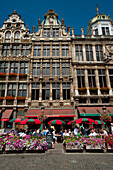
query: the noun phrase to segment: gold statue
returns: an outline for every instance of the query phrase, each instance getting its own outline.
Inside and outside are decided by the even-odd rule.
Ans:
[[[98,3],[96,6],[97,11],[97,15],[99,15],[99,9],[100,5]]]

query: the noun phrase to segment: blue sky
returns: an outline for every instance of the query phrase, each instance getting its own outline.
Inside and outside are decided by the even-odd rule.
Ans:
[[[64,19],[65,25],[68,26],[68,24],[71,28],[73,25],[75,32],[75,34],[81,34],[81,30],[80,32],[81,27],[85,27],[84,28],[86,34],[88,23],[96,14],[96,4],[99,3],[100,5],[100,14],[104,12],[106,15],[110,14],[112,20],[113,18],[113,0],[55,0],[16,0],[4,0],[0,2],[0,23],[3,24],[5,18],[8,18],[8,15],[12,13],[13,13],[14,10],[17,10],[17,13],[21,15],[22,19],[24,18],[26,25],[28,22],[28,27],[32,32],[32,26],[35,25],[37,31],[38,18],[39,19],[40,17],[41,21],[44,19],[44,14],[48,12],[49,9],[53,9],[59,16],[59,17],[60,22],[63,17]]]

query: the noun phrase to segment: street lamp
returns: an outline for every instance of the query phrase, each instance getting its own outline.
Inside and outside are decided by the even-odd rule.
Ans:
[[[102,108],[104,113],[106,113],[106,107],[104,105],[103,108]]]
[[[44,111],[45,108],[43,104],[41,107],[41,112],[43,115]]]

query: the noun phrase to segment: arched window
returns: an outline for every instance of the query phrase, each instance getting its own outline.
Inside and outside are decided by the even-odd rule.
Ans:
[[[15,42],[19,42],[20,40],[20,32],[18,31],[16,32],[15,32],[14,36],[14,40]]]
[[[5,34],[5,40],[6,42],[10,42],[11,36],[11,32],[9,31],[8,30]]]

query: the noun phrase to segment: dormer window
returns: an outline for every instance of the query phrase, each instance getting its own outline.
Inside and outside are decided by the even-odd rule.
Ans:
[[[16,23],[16,27],[20,27],[20,26],[19,22],[17,25]]]
[[[98,29],[95,29],[95,35],[98,35]]]
[[[50,29],[44,29],[44,37],[50,37]]]
[[[20,32],[18,30],[16,33],[15,31],[14,40],[15,42],[19,42],[20,40]]]
[[[49,19],[49,24],[53,25],[54,17],[52,15]]]
[[[11,36],[11,32],[9,31],[7,31],[5,35],[5,40],[6,42],[10,42]]]
[[[25,39],[29,39],[29,35],[25,35],[24,37]]]
[[[109,27],[102,27],[102,35],[110,35],[109,31]]]
[[[7,24],[7,27],[11,27],[11,24]]]
[[[59,29],[53,29],[53,37],[59,37]]]

